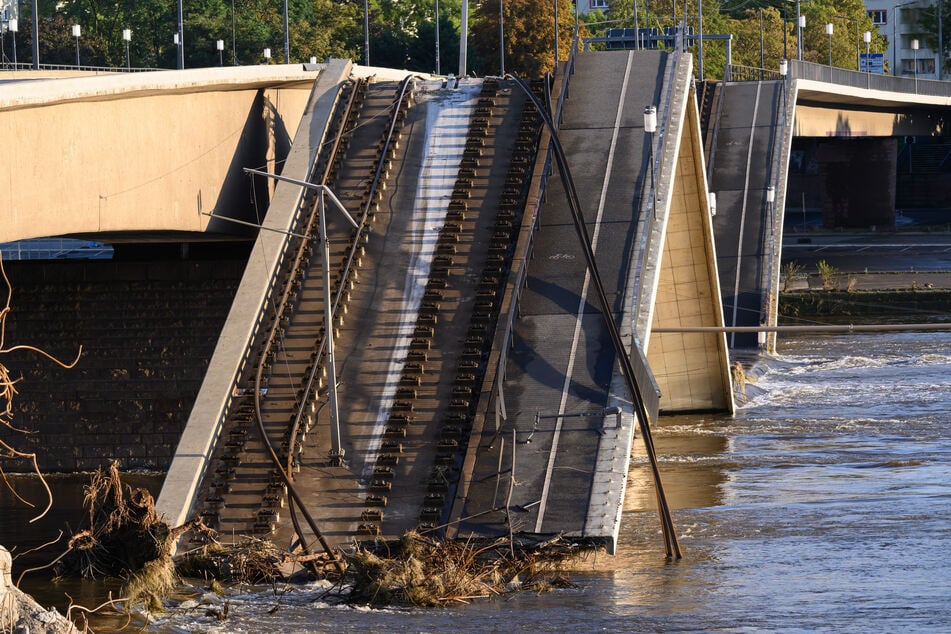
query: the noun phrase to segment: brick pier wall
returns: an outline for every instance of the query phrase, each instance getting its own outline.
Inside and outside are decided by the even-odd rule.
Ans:
[[[13,293],[3,347],[25,344],[35,345],[63,360],[72,360],[81,344],[84,352],[75,368],[65,369],[31,351],[17,351],[0,355],[0,361],[19,382],[13,404],[13,424],[27,435],[0,428],[0,437],[21,451],[37,453],[40,468],[46,472],[88,471],[117,458],[122,469],[165,470],[170,463],[228,311],[245,264],[244,258],[230,257],[226,259],[135,262],[111,261],[45,261],[5,262]],[[3,459],[6,472],[32,471],[28,461]],[[5,285],[0,284],[0,292],[5,300]]]

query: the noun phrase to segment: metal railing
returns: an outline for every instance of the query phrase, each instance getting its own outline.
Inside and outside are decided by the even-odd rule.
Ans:
[[[169,69],[146,67],[135,67],[127,68],[123,66],[95,66],[68,64],[39,64],[38,70],[42,71],[47,70],[60,71],[67,70],[74,71],[107,73],[148,72],[165,70]],[[16,72],[17,71],[31,71],[36,70],[32,63],[19,63],[5,62],[0,65],[0,71]]]
[[[951,97],[951,81],[944,81],[887,75],[843,69],[821,64],[793,59],[788,61],[789,79],[803,79],[859,88],[928,96]],[[759,81],[782,80],[783,76],[776,70],[736,65],[729,65],[726,72],[728,81]]]
[[[917,79],[913,77],[902,77],[849,70],[798,60],[789,60],[789,76],[794,79],[804,79],[862,88],[928,96],[951,97],[951,82],[925,79]]]
[[[782,77],[778,70],[774,70],[732,64],[727,67],[726,77],[728,81],[744,82],[753,81],[759,81],[780,80]]]

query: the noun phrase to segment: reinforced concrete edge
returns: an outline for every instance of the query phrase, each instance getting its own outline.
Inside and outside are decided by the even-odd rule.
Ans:
[[[261,322],[263,308],[271,291],[283,254],[290,243],[284,231],[291,231],[302,197],[302,188],[280,180],[276,185],[263,225],[277,231],[259,231],[235,298],[156,504],[159,515],[172,526],[180,526],[189,519],[203,478],[211,461],[225,415],[231,403],[233,387],[247,360],[247,353]],[[329,128],[331,116],[341,88],[350,75],[351,63],[345,60],[332,60],[319,73],[284,166],[282,175],[302,180],[307,179]]]

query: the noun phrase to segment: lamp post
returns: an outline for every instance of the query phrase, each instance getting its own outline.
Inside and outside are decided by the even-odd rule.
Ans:
[[[832,66],[832,38],[834,30],[833,24],[831,23],[827,23],[825,28],[828,36],[829,46],[829,63],[830,69]]]
[[[654,199],[655,195],[654,168],[653,137],[657,127],[657,121],[656,106],[650,105],[645,107],[643,115],[644,119],[644,128],[645,132],[648,136],[649,158],[649,169],[651,178],[650,201],[651,206],[654,207],[655,219],[656,217],[656,208]]]
[[[17,68],[17,55],[16,38],[16,34],[18,30],[18,21],[15,17],[8,20],[8,29],[12,34],[12,43],[13,65],[13,69],[16,70]]]
[[[867,88],[870,84],[871,62],[870,53],[871,31],[864,31],[863,37],[866,47],[866,72],[869,77],[867,77]]]
[[[911,47],[914,53],[914,68],[915,88],[915,92],[917,95],[918,81],[918,74],[917,57],[917,53],[919,49],[919,39],[911,39]]]
[[[130,45],[131,39],[131,29],[123,29],[122,34],[122,38],[125,43],[127,68],[127,71],[131,69]]]
[[[441,75],[440,52],[440,35],[439,31],[440,27],[439,0],[435,0],[434,6],[435,14],[435,50],[436,76]],[[556,39],[557,37],[557,30],[556,32]]]
[[[39,39],[38,26],[39,22],[38,13],[38,2],[34,1],[32,4],[32,16],[33,52],[33,70],[39,70]]]
[[[855,35],[856,57],[856,69],[860,71],[860,44],[859,21],[858,19],[850,16],[842,15],[835,15],[834,18],[844,20],[849,20],[853,22],[855,26]]]
[[[237,66],[236,47],[236,26],[235,7],[234,0],[232,0],[231,5],[232,36],[232,62],[233,66]]]
[[[173,42],[176,48],[176,60],[177,68],[181,70],[181,66],[178,65],[181,59],[179,51],[181,50],[181,41],[180,34],[176,31],[173,35]]]
[[[284,37],[284,64],[290,64],[289,53],[289,23],[288,4],[287,0],[283,0],[283,15]]]
[[[503,0],[499,0],[499,36],[500,58],[500,75],[504,77],[505,75],[505,63],[504,40],[504,14],[503,9],[504,7]]]
[[[802,33],[806,25],[806,15],[798,15],[797,20],[797,50],[798,60],[802,62],[803,56]],[[797,15],[799,11],[799,2],[797,1]]]
[[[263,52],[264,64],[270,64],[271,56],[271,50],[268,46],[262,50],[264,51]]]
[[[370,63],[369,36],[369,17],[368,0],[364,0],[364,49],[365,65],[369,67]]]
[[[219,66],[223,66],[223,60],[224,40],[220,39],[216,41],[216,47],[219,54]]]
[[[77,69],[80,65],[80,60],[79,39],[81,35],[81,26],[77,24],[73,24],[71,28],[72,35],[75,39],[76,63]]]
[[[781,77],[781,87],[783,92],[784,104],[784,109],[786,105],[786,80],[788,73],[788,61],[784,59],[780,61],[779,68],[779,73]]]
[[[177,49],[177,67],[180,71],[184,69],[184,49],[183,26],[183,15],[182,0],[178,0],[177,5],[177,28],[176,39]]]

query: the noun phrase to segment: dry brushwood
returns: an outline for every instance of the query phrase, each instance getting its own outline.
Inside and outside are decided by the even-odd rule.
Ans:
[[[347,557],[353,584],[350,599],[356,602],[384,605],[441,606],[502,594],[516,590],[544,591],[567,583],[563,575],[555,573],[558,563],[578,554],[578,547],[554,540],[539,549],[517,549],[507,540],[497,540],[485,545],[439,540],[409,530],[389,552],[361,548]]]
[[[185,554],[178,562],[176,568],[178,574],[184,577],[211,579],[223,582],[239,582],[251,584],[270,583],[286,578],[280,567],[286,560],[285,553],[270,541],[246,536],[239,542],[232,544],[223,544],[216,541],[204,545]]]
[[[6,347],[6,321],[12,309],[12,286],[3,266],[2,255],[0,253],[0,274],[7,288],[6,302],[0,312],[0,359],[5,355],[18,350],[29,350],[44,356],[63,368],[70,369],[76,365],[82,353],[81,345],[76,357],[71,363],[61,361],[45,351],[34,346],[23,344]],[[17,391],[16,385],[20,380],[12,377],[9,369],[0,360],[0,426],[17,433],[27,433],[13,426],[13,404]],[[31,461],[34,470],[45,490],[47,497],[47,506],[30,522],[35,522],[44,516],[52,506],[52,494],[38,466],[36,453],[20,451],[0,436],[0,462],[4,459],[15,459]],[[13,487],[0,466],[0,476],[17,499],[31,507],[35,505],[21,497]]]
[[[171,554],[176,540],[188,530],[201,531],[203,527],[197,522],[191,522],[176,528],[171,528],[157,516],[151,494],[143,489],[133,488],[122,483],[117,463],[113,462],[107,470],[99,469],[93,474],[90,484],[85,487],[85,505],[87,512],[87,525],[70,538],[67,552],[62,555],[55,567],[59,576],[79,576],[87,578],[109,576],[127,578],[124,594],[128,597],[128,606],[141,602],[150,608],[156,607],[174,589],[177,579]]]

